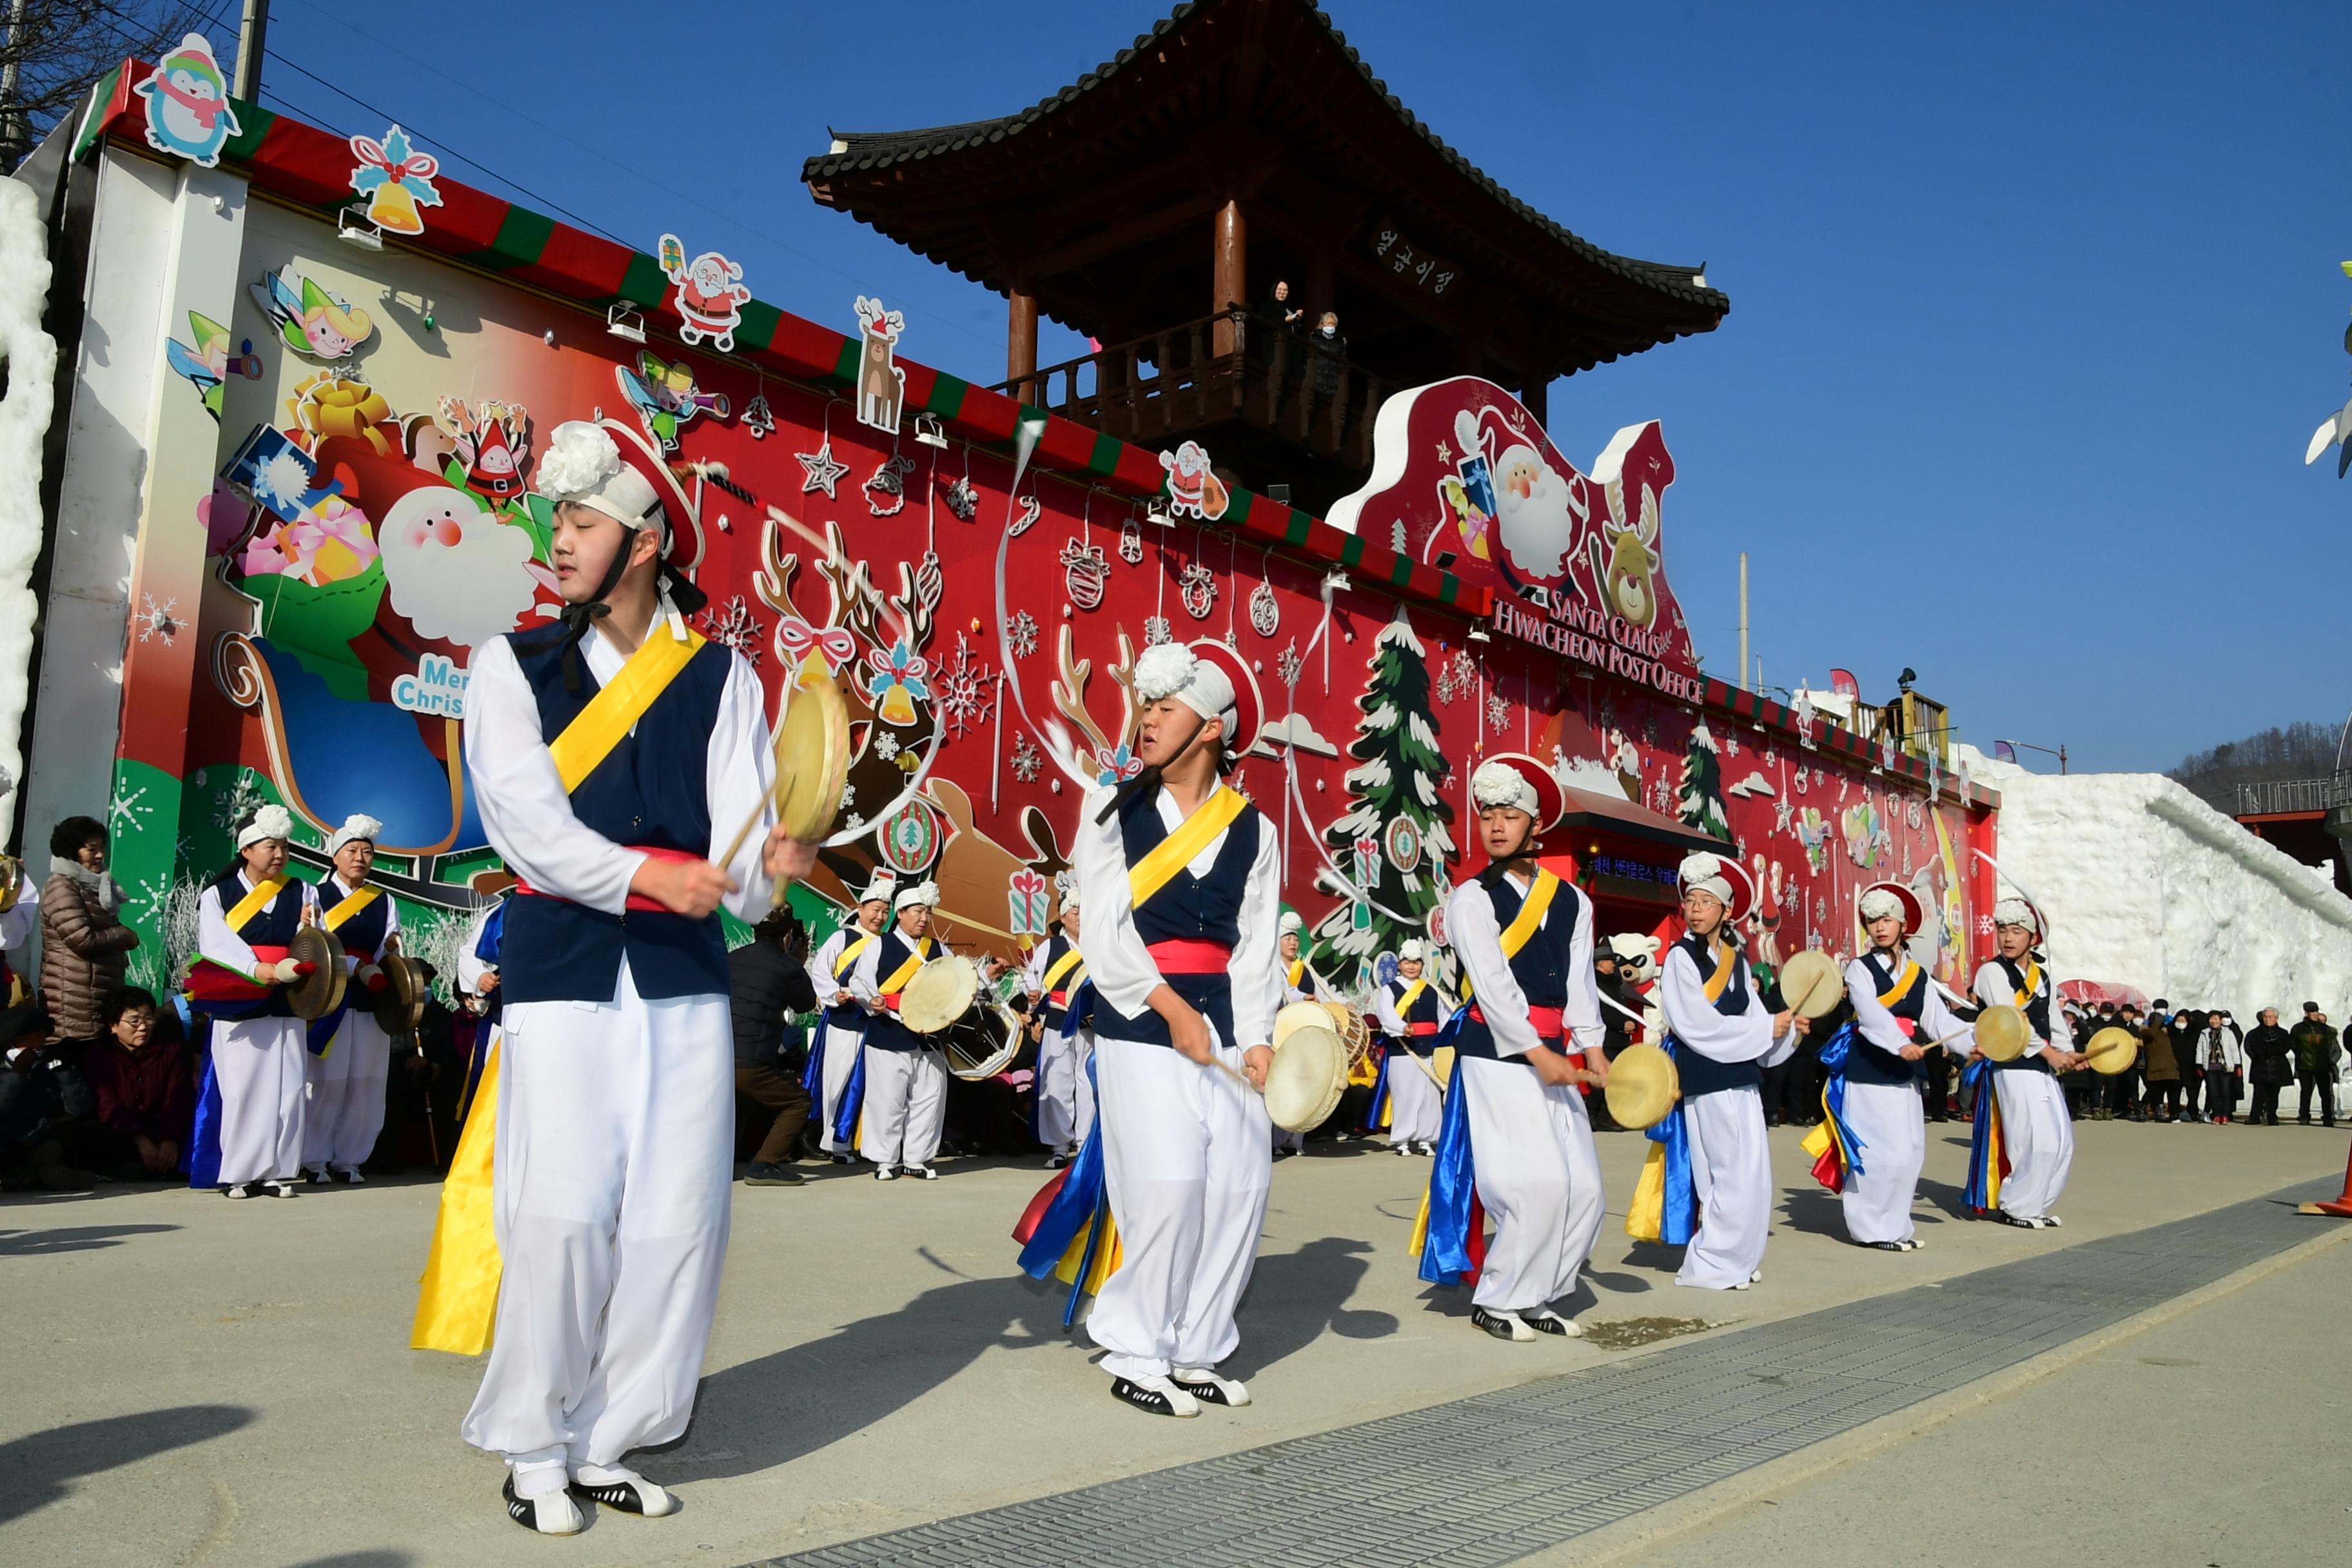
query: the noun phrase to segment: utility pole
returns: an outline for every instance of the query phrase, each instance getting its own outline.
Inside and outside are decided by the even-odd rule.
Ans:
[[[0,68],[0,170],[12,169],[23,152],[27,139],[24,120],[16,103],[20,70],[18,58],[24,45],[26,0],[11,0],[9,10],[8,57],[5,67]]]
[[[1747,684],[1749,676],[1748,564],[1747,552],[1743,551],[1739,556],[1739,668],[1742,685]]]
[[[233,97],[247,102],[256,101],[258,96],[268,16],[268,0],[243,0],[243,5],[235,77],[232,92]]]

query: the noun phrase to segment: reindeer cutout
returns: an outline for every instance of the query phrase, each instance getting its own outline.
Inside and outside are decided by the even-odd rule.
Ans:
[[[855,301],[861,330],[861,354],[856,397],[856,418],[860,423],[895,435],[899,427],[904,398],[905,372],[895,364],[895,346],[906,326],[903,312],[886,310],[880,300],[859,295]]]
[[[1596,584],[1609,607],[1633,626],[1646,629],[1654,624],[1659,607],[1655,582],[1660,565],[1661,498],[1675,471],[1655,421],[1621,430],[1597,461],[1591,477],[1602,489],[1606,510],[1599,537],[1587,538]],[[1635,494],[1634,515],[1629,522],[1626,510],[1629,487]]]
[[[1142,763],[1133,752],[1133,741],[1142,709],[1134,687],[1134,651],[1131,640],[1123,630],[1118,635],[1119,662],[1108,671],[1122,694],[1119,721],[1108,731],[1089,713],[1086,691],[1092,674],[1092,661],[1076,658],[1071,626],[1061,626],[1057,650],[1057,674],[1050,690],[1055,709],[1070,720],[1091,747],[1091,755],[1081,749],[1070,767],[1103,787],[1122,782],[1140,772]],[[1066,735],[1048,738],[1069,743]]]

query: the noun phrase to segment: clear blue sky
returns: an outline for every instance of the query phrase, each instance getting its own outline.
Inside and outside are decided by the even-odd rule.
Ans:
[[[2299,461],[2306,436],[2347,395],[2352,224],[2343,222],[2352,5],[2047,5],[1402,4],[1331,0],[1340,27],[1408,106],[1516,194],[1603,247],[1646,258],[1705,263],[1734,304],[1723,329],[1555,384],[1552,435],[1582,465],[1621,424],[1661,416],[1679,466],[1666,513],[1667,567],[1713,670],[1737,663],[1737,552],[1751,552],[1753,643],[1774,686],[1845,665],[1881,700],[1907,663],[1969,739],[2066,742],[2079,768],[2164,768],[2188,751],[2298,718],[2338,721],[2352,699],[2345,600],[2352,484]],[[653,6],[585,2],[551,10],[417,0],[386,14],[278,0],[270,48],[510,181],[648,251],[663,229],[737,254],[761,299],[845,328],[856,291],[878,292],[908,313],[908,353],[982,383],[1003,376],[1003,302],[811,202],[796,174],[833,126],[883,130],[990,117],[1029,104],[1109,57],[1169,8],[1161,0],[1035,0],[1024,5]],[[381,118],[273,59],[265,99],[337,129],[382,131]]]

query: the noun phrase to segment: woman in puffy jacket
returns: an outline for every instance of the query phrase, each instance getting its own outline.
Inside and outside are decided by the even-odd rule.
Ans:
[[[58,824],[51,835],[52,871],[39,897],[42,947],[39,969],[42,996],[54,1020],[58,1047],[71,1054],[100,1035],[102,1013],[110,994],[123,984],[128,953],[139,945],[138,934],[118,918],[124,894],[107,872],[110,839],[105,825],[89,816],[69,816]]]

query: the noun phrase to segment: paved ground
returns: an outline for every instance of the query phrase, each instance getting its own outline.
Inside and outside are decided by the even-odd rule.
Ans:
[[[688,1510],[667,1522],[606,1519],[580,1542],[535,1542],[506,1522],[494,1501],[499,1468],[454,1436],[478,1373],[473,1363],[406,1351],[405,1331],[436,1191],[426,1184],[329,1190],[281,1204],[152,1191],[0,1202],[0,1560],[40,1563],[435,1564],[505,1561],[740,1563],[1343,1427],[1645,1353],[1579,1343],[1499,1344],[1467,1329],[1463,1301],[1414,1280],[1404,1244],[1426,1164],[1371,1152],[1318,1155],[1283,1164],[1236,1363],[1260,1404],[1189,1422],[1150,1421],[1110,1402],[1085,1349],[1059,1331],[1060,1297],[1013,1274],[1007,1229],[1042,1173],[965,1166],[932,1185],[825,1179],[801,1190],[740,1190],[729,1277],[695,1428],[646,1469],[679,1487]],[[1839,1243],[1833,1199],[1790,1187],[1759,1289],[1727,1297],[1673,1286],[1672,1256],[1604,1232],[1589,1321],[1694,1317],[1748,1327],[1885,1294],[2248,1199],[2341,1172],[2345,1134],[2314,1130],[2085,1125],[2063,1231],[2029,1233],[1954,1221],[1963,1144],[1934,1138],[1921,1208],[1929,1250],[1904,1258]],[[2192,1481],[2210,1467],[2283,1477],[2326,1460],[2320,1413],[2268,1422],[2282,1397],[2300,1409],[2334,1393],[2282,1376],[2302,1339],[2287,1338],[2268,1377],[2212,1388],[2216,1439],[2179,1423],[2148,1448],[2147,1475]],[[2081,1494],[2094,1539],[2170,1549],[2185,1538],[2131,1491],[2096,1486]],[[1972,1419],[1859,1463],[1924,1511],[1944,1446],[1967,1442]],[[1636,1138],[1602,1139],[1609,1190],[1622,1206],[1642,1152]],[[2118,1433],[2147,1424],[2101,1381],[2078,1384]],[[1834,1510],[1841,1489],[1798,1483],[1780,1506]],[[2259,1289],[2313,1290],[2316,1266],[2298,1266]],[[1775,1133],[1776,1170],[1802,1178],[1793,1135]],[[2187,1381],[2168,1368],[2143,1368],[2131,1396]],[[2214,1310],[2234,1326],[2266,1296],[2250,1290]],[[2234,1359],[2262,1358],[2272,1340],[2249,1332]]]

